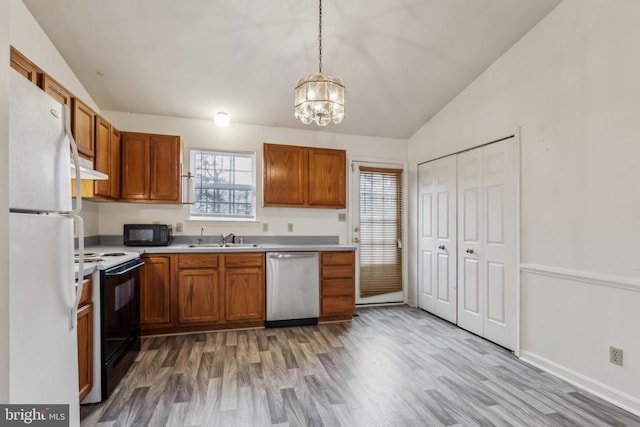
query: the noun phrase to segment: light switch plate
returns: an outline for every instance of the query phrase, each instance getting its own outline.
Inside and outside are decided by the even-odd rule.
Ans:
[[[264,232],[268,232],[269,228],[268,223],[262,223],[262,231]]]
[[[287,228],[288,232],[293,232],[294,228],[294,224],[292,223],[288,223],[288,224]]]

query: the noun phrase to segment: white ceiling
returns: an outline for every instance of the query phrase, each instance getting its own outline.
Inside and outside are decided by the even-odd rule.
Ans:
[[[220,110],[228,112],[233,122],[386,137],[408,138],[527,32],[562,0],[324,0],[323,5],[323,66],[325,74],[340,76],[346,85],[346,117],[342,123],[324,128],[299,124],[293,116],[293,89],[297,80],[317,71],[318,0],[23,0],[101,109],[160,115],[207,119]]]

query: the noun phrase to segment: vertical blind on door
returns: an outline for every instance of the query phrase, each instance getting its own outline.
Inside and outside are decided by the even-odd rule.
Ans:
[[[402,170],[360,166],[360,294],[362,298],[402,291],[402,251],[401,247],[402,229]]]

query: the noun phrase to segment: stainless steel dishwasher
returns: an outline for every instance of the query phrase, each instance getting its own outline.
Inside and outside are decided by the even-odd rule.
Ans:
[[[266,327],[273,327],[317,324],[319,313],[319,260],[317,252],[267,252],[267,285],[266,300],[267,306]]]

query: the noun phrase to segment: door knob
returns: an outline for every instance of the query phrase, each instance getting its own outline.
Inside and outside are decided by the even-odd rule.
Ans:
[[[442,250],[446,249],[445,248],[445,245],[443,244],[442,244],[437,247]]]
[[[466,251],[466,253],[473,254],[474,252],[475,251],[471,248],[467,248]]]

